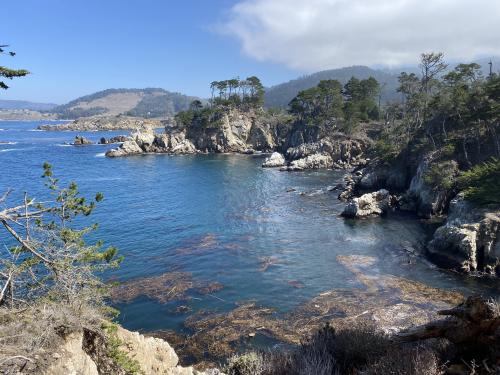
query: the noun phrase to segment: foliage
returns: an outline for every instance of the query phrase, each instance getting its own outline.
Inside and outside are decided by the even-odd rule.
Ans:
[[[336,120],[343,116],[342,108],[343,104],[342,87],[338,81],[332,80],[325,80],[320,82],[317,86],[300,92],[290,103],[290,113],[298,117],[298,119],[306,124],[320,124],[325,123],[332,127]]]
[[[12,80],[13,78],[22,77],[28,75],[29,71],[22,69],[12,69],[4,66],[0,66],[0,77]],[[5,49],[9,45],[0,45],[0,55],[7,54],[11,57],[15,57],[16,53],[11,51],[5,51]],[[8,89],[9,87],[2,79],[0,82],[0,89]]]
[[[433,163],[426,172],[423,177],[425,183],[438,189],[449,190],[454,186],[456,178],[456,170],[455,163],[451,161],[442,161],[444,162]]]
[[[226,370],[229,375],[321,375],[366,373],[371,374],[437,375],[442,373],[439,364],[439,358],[432,348],[414,345],[407,345],[395,344],[384,334],[375,330],[374,326],[365,321],[350,322],[350,326],[334,329],[327,325],[290,352],[270,352],[258,353],[252,352],[231,358]]]
[[[493,158],[493,159],[477,165],[467,171],[462,173],[458,179],[459,187],[464,193],[466,199],[479,204],[487,204],[489,203],[500,204],[500,159]]]
[[[289,112],[297,117],[298,121],[306,125],[325,125],[333,129],[341,129],[351,133],[356,127],[359,122],[378,119],[379,115],[378,105],[375,100],[379,93],[379,83],[372,77],[362,80],[352,77],[343,88],[339,81],[333,80],[321,80],[317,86],[300,92],[289,104]],[[341,124],[343,118],[346,123],[342,127]]]
[[[90,203],[80,195],[76,183],[72,182],[65,188],[59,187],[58,180],[53,175],[51,164],[45,163],[43,176],[53,198],[50,202],[39,203],[25,195],[23,204],[0,211],[0,221],[16,243],[9,250],[9,256],[3,258],[0,263],[1,271],[0,275],[3,280],[2,294],[0,296],[0,305],[13,308],[45,298],[52,302],[73,305],[81,305],[87,303],[98,309],[105,308],[104,297],[108,288],[95,274],[116,266],[122,261],[114,247],[103,249],[101,241],[91,245],[85,244],[84,237],[97,228],[97,224],[78,229],[71,228],[69,224],[79,215],[89,216],[103,197],[99,192]],[[7,192],[2,200],[7,200]]]
[[[265,107],[270,108],[279,108],[286,109],[291,100],[298,95],[298,93],[316,86],[323,80],[337,80],[344,86],[353,76],[360,80],[374,77],[377,81],[381,83],[381,94],[380,98],[382,104],[392,103],[399,100],[400,96],[396,91],[398,84],[397,75],[380,70],[370,68],[363,66],[353,66],[337,69],[327,70],[300,77],[298,78],[266,89],[264,99]]]
[[[211,97],[210,101],[211,107],[226,107],[249,108],[258,108],[262,107],[264,98],[264,88],[259,78],[255,76],[251,76],[243,80],[236,78],[220,81],[214,81],[210,83],[211,93]]]
[[[138,361],[130,357],[122,348],[125,344],[117,335],[117,326],[112,323],[107,323],[103,325],[104,330],[106,333],[106,353],[109,358],[117,365],[127,373],[131,375],[142,374],[142,370]]]

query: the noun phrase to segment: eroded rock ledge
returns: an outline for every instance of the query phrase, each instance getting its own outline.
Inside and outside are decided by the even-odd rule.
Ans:
[[[107,348],[109,338],[97,333],[84,330],[65,335],[61,344],[51,355],[52,361],[48,367],[35,369],[35,373],[47,375],[59,375],[76,374],[80,375],[127,374],[127,370],[122,368]],[[200,372],[190,367],[180,367],[178,356],[172,347],[165,341],[158,338],[146,337],[136,332],[132,332],[118,326],[113,336],[115,341],[120,343],[119,350],[140,367],[140,373],[147,375],[223,375],[219,370],[215,369]]]

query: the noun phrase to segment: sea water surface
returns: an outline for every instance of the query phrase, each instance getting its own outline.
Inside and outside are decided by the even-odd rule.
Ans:
[[[427,239],[428,232],[421,222],[412,215],[392,214],[386,217],[355,221],[338,217],[345,205],[337,200],[337,192],[331,192],[326,188],[341,182],[344,172],[327,170],[290,173],[261,168],[263,155],[200,155],[184,156],[150,155],[121,158],[105,158],[104,153],[115,145],[96,145],[76,147],[67,145],[77,133],[96,141],[102,136],[109,137],[128,132],[51,132],[33,131],[41,122],[2,121],[0,125],[0,141],[9,142],[0,145],[0,193],[13,187],[12,200],[19,199],[24,191],[35,197],[47,197],[47,191],[41,178],[43,161],[53,164],[55,175],[64,183],[76,180],[82,193],[89,196],[101,191],[106,197],[90,218],[101,225],[94,237],[116,246],[125,258],[120,269],[106,276],[122,281],[158,275],[174,270],[190,273],[195,281],[207,283],[219,282],[224,288],[208,295],[196,295],[181,304],[188,304],[191,310],[181,314],[174,312],[179,300],[163,304],[145,297],[138,298],[131,303],[119,305],[121,324],[130,329],[145,331],[169,329],[181,331],[186,317],[201,310],[228,311],[239,301],[253,300],[259,305],[272,307],[281,312],[290,311],[323,291],[338,288],[346,289],[360,287],[357,279],[336,260],[338,255],[368,255],[378,258],[377,272],[403,277],[446,289],[454,289],[467,294],[479,292],[489,295],[499,295],[498,283],[469,278],[435,268],[418,254]],[[7,241],[6,233],[0,231],[0,246]],[[265,268],[266,259],[272,259],[271,264]]]

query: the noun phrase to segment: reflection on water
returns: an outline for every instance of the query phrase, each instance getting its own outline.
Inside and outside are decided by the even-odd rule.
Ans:
[[[427,235],[425,228],[413,216],[396,214],[387,217],[362,220],[344,220],[338,216],[344,207],[327,188],[341,181],[343,173],[334,171],[315,171],[299,173],[286,173],[260,167],[263,157],[244,155],[199,155],[183,156],[151,155],[112,159],[96,156],[96,147],[56,147],[72,140],[77,133],[30,132],[38,123],[0,123],[2,129],[0,140],[13,143],[0,146],[0,151],[13,149],[19,152],[0,152],[0,191],[15,186],[13,197],[21,197],[25,189],[33,196],[47,195],[40,178],[42,162],[47,161],[53,164],[56,175],[63,181],[77,180],[81,191],[89,195],[99,191],[106,197],[90,219],[101,224],[96,236],[117,247],[126,258],[121,268],[107,276],[126,282],[129,294],[116,299],[124,326],[144,331],[171,330],[178,335],[196,326],[200,316],[209,312],[224,317],[233,312],[235,319],[242,318],[243,311],[256,309],[256,325],[263,323],[262,317],[277,319],[297,311],[315,300],[317,305],[333,303],[320,298],[322,294],[335,290],[336,301],[343,301],[349,296],[359,296],[359,288],[375,288],[377,293],[361,297],[389,301],[392,295],[402,298],[403,292],[395,292],[390,280],[403,278],[435,287],[457,290],[463,293],[480,292],[492,295],[499,295],[498,283],[471,279],[435,269],[419,255]],[[365,269],[346,266],[345,259],[372,259],[377,259]],[[103,136],[110,137],[124,132],[81,133],[96,142]],[[424,288],[407,287],[413,297]],[[348,314],[336,307],[329,314]],[[102,152],[115,146],[108,145],[98,148]],[[378,280],[382,280],[390,286],[381,288]],[[313,309],[305,309],[302,315],[312,314]],[[357,270],[369,273],[367,280]],[[140,283],[129,282],[138,278]]]

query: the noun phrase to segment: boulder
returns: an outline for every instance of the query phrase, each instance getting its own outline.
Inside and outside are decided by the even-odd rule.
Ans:
[[[288,167],[283,167],[282,170],[291,171],[299,171],[309,169],[314,169],[331,168],[333,164],[333,161],[330,155],[326,154],[313,154],[301,159],[293,160]]]
[[[359,217],[363,217],[373,215],[380,215],[386,212],[391,206],[392,198],[388,191],[384,189],[374,192],[365,194],[358,198],[354,198],[347,204],[342,213],[342,216],[354,218]]]
[[[75,146],[88,145],[93,144],[93,142],[82,136],[77,135],[77,137],[76,135],[73,143],[71,144]]]
[[[280,167],[285,165],[285,159],[283,155],[277,152],[274,152],[270,157],[266,158],[262,166],[263,167],[267,168],[272,167]]]
[[[133,140],[129,140],[125,142],[118,148],[107,151],[105,156],[110,157],[118,157],[143,153],[143,151],[139,145]]]
[[[449,214],[445,224],[437,229],[427,247],[428,254],[441,267],[453,269],[468,273],[480,271],[493,275],[500,276],[500,206],[475,207],[460,195],[450,202]]]

